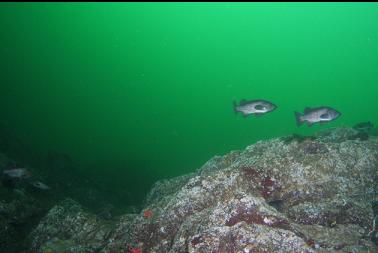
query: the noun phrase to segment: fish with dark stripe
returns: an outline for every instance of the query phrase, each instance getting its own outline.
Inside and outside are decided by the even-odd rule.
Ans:
[[[323,123],[332,121],[338,118],[341,114],[341,113],[334,109],[330,107],[324,106],[320,106],[322,107],[312,108],[306,107],[303,114],[299,113],[300,112],[295,112],[296,122],[297,122],[297,126],[301,126],[305,121],[309,127],[316,123]]]
[[[257,100],[246,100],[244,99],[240,101],[239,106],[234,100],[234,112],[237,113],[242,113],[244,117],[246,117],[250,115],[260,116],[276,109],[277,107],[276,105],[266,100],[259,99]]]

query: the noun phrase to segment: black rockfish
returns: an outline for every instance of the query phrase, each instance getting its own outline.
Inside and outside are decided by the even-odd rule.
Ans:
[[[333,121],[341,115],[341,113],[330,107],[322,106],[323,107],[312,108],[306,107],[304,110],[304,114],[301,114],[297,112],[295,112],[296,121],[298,126],[302,125],[305,122],[310,126],[315,123],[321,123]]]
[[[244,99],[240,101],[239,106],[234,100],[234,109],[235,113],[241,112],[242,113],[244,117],[251,115],[260,116],[263,114],[270,112],[277,108],[277,106],[270,102],[265,100],[244,100]]]

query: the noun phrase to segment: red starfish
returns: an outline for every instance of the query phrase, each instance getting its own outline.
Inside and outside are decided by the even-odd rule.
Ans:
[[[153,212],[151,210],[147,210],[143,212],[143,216],[146,218],[151,218],[153,216]]]
[[[129,253],[142,253],[142,249],[140,248],[133,248],[129,247],[128,249]]]

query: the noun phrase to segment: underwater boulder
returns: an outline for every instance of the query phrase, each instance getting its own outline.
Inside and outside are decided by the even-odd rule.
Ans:
[[[29,237],[30,245],[30,252],[52,252],[56,253],[65,252],[96,252],[103,247],[106,240],[110,233],[112,227],[109,223],[99,221],[95,215],[85,212],[79,204],[73,200],[67,199],[53,207],[41,221],[37,227],[32,232]]]
[[[329,130],[304,141],[287,141],[283,138],[260,141],[240,151],[234,151],[222,156],[217,156],[210,160],[195,173],[190,175],[157,183],[150,193],[145,207],[137,214],[125,214],[113,223],[113,227],[106,227],[103,219],[95,219],[71,202],[74,212],[64,211],[73,209],[68,207],[54,207],[31,235],[33,252],[40,252],[52,238],[74,242],[77,247],[84,247],[104,253],[115,252],[128,252],[129,247],[145,252],[194,253],[217,252],[221,253],[240,252],[356,252],[378,252],[378,248],[368,235],[373,229],[373,211],[371,205],[372,200],[376,199],[378,138],[373,137],[366,140],[350,139],[353,129],[341,129]]]
[[[33,228],[38,222],[41,217],[41,214],[43,214],[43,210],[38,202],[29,195],[24,193],[20,191],[21,192],[14,192],[10,193],[13,197],[13,199],[9,201],[5,200],[0,200],[0,240],[1,252],[19,252],[26,246],[22,244],[25,237]]]
[[[320,131],[314,134],[314,137],[322,141],[323,142],[341,142],[355,138],[355,136],[361,133],[357,130],[352,128],[344,127],[339,127],[337,128],[333,128]]]
[[[183,185],[187,183],[187,181],[191,178],[192,174],[188,174],[188,175],[179,176],[171,179],[160,180],[156,182],[153,186],[151,191],[148,194],[145,201],[145,205],[149,205],[153,203],[156,203],[160,201],[164,198],[178,191]]]

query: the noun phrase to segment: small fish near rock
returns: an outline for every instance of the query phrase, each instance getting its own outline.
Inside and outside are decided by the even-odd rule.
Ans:
[[[363,132],[367,131],[372,130],[370,129],[374,128],[374,124],[373,124],[369,121],[367,122],[361,122],[353,126],[353,129],[360,131],[365,131]]]
[[[234,100],[234,112],[236,113],[240,112],[242,113],[244,117],[246,117],[250,115],[260,116],[264,114],[272,111],[276,109],[277,107],[276,105],[266,100],[259,99],[257,100],[246,100],[244,99],[240,101],[239,106]]]
[[[324,106],[320,106],[322,107],[312,108],[306,107],[303,114],[302,114],[298,112],[294,112],[296,118],[297,126],[301,126],[305,121],[310,128],[314,123],[323,123],[332,121],[338,118],[341,114],[341,113],[334,109],[330,107]]]
[[[39,181],[34,181],[36,182],[32,182],[31,185],[36,188],[42,190],[50,190],[51,188],[45,184]]]
[[[27,169],[23,168],[10,168],[12,169],[7,169],[3,171],[3,175],[10,178],[15,179],[23,179],[30,178],[32,175]]]

